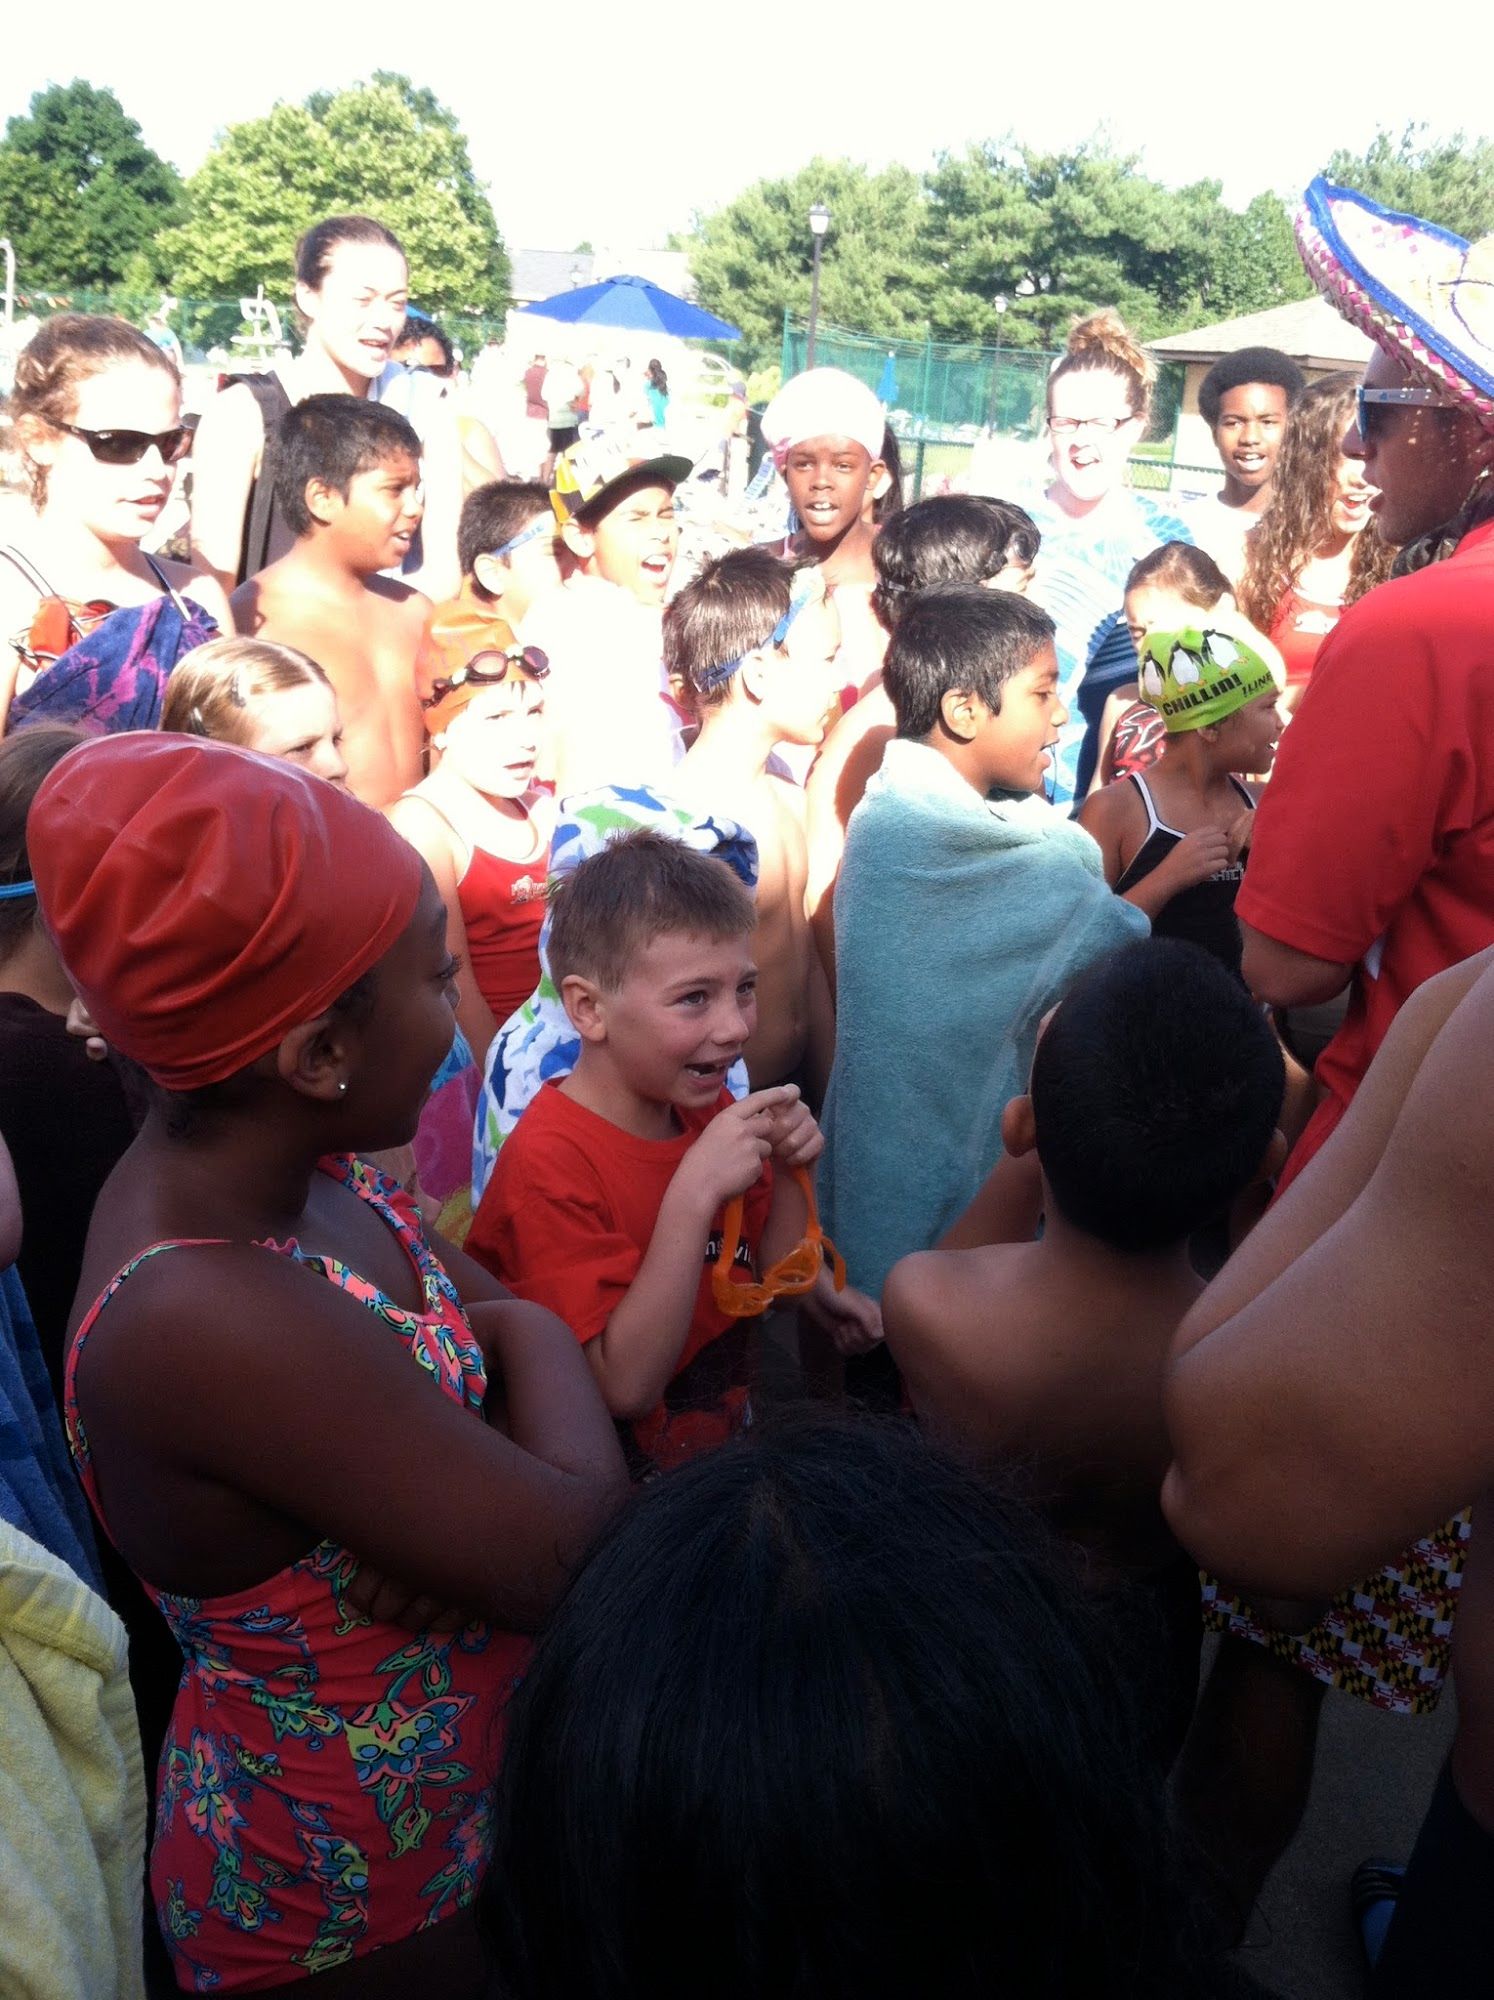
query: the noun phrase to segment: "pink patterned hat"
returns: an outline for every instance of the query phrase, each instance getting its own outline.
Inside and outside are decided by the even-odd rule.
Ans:
[[[1295,220],[1297,242],[1309,275],[1333,307],[1422,383],[1473,414],[1484,428],[1494,432],[1494,234],[1473,243],[1420,219],[1385,208],[1320,176],[1309,185]]]

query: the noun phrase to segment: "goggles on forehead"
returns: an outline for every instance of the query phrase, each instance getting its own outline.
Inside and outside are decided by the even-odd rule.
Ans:
[[[749,651],[758,651],[765,645],[777,648],[784,647],[794,624],[807,605],[823,601],[827,594],[822,572],[818,565],[808,565],[793,572],[789,605],[766,639]],[[713,692],[724,685],[740,669],[748,655],[744,654],[695,672],[691,677],[696,690],[701,694]]]
[[[433,709],[459,688],[480,688],[505,684],[511,674],[521,673],[534,682],[542,682],[550,672],[549,658],[543,650],[533,646],[502,651],[490,648],[479,652],[449,676],[436,680],[422,702],[423,709]]]
[[[712,1297],[719,1311],[731,1318],[756,1316],[781,1296],[799,1296],[811,1289],[828,1258],[835,1290],[842,1291],[846,1284],[844,1260],[821,1228],[812,1182],[803,1166],[791,1169],[806,1201],[806,1229],[802,1242],[770,1268],[758,1282],[737,1283],[731,1274],[741,1239],[745,1197],[735,1197],[724,1211],[721,1249],[712,1268]]]
[[[487,552],[491,559],[504,560],[520,548],[540,539],[557,540],[554,518],[538,518],[527,528],[498,547]]]

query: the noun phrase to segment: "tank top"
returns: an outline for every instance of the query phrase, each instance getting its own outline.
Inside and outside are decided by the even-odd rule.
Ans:
[[[529,998],[539,981],[539,940],[546,908],[545,892],[548,869],[548,842],[528,860],[515,862],[494,854],[480,845],[469,826],[457,824],[446,810],[422,792],[404,794],[416,798],[444,821],[468,851],[469,860],[458,884],[458,896],[473,979],[499,1027]]]
[[[263,1582],[220,1597],[198,1599],[145,1586],[183,1650],[183,1672],[158,1772],[158,1814],[150,1867],[151,1893],[179,1987],[244,1992],[321,1972],[436,1923],[472,1902],[490,1857],[488,1792],[498,1767],[503,1708],[527,1660],[530,1641],[477,1622],[454,1634],[416,1633],[363,1620],[343,1602],[357,1560],[330,1541]],[[370,1309],[370,1339],[397,1338],[428,1379],[410,1393],[441,1393],[480,1418],[487,1380],[484,1361],[449,1278],[434,1257],[411,1204],[394,1182],[363,1162],[346,1157],[322,1161],[322,1169],[371,1205],[398,1238],[419,1275],[424,1310],[405,1310],[339,1261],[307,1255],[294,1241],[261,1245],[301,1263]],[[77,1361],[103,1309],[146,1260],[208,1239],[174,1239],[151,1245],[120,1271],[80,1324],[67,1361],[65,1407],[68,1437],[88,1499],[107,1532],[76,1394]]]
[[[1243,945],[1234,902],[1245,871],[1248,842],[1234,864],[1174,895],[1152,919],[1153,934],[1193,942],[1217,957],[1235,976],[1241,976]],[[1185,836],[1161,820],[1145,778],[1134,770],[1127,778],[1139,793],[1148,817],[1148,834],[1114,885],[1116,894],[1123,895],[1153,872]],[[1232,776],[1231,781],[1247,807],[1254,810],[1254,801],[1245,785]]]
[[[1322,601],[1305,596],[1293,586],[1282,597],[1272,620],[1268,635],[1280,651],[1285,665],[1288,691],[1301,689],[1307,684],[1323,642],[1339,621],[1343,612],[1343,600]]]

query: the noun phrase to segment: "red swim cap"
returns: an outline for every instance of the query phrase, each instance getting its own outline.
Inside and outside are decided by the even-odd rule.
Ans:
[[[28,846],[42,917],[77,988],[104,1037],[167,1089],[184,1091],[222,1081],[273,1049],[292,1026],[314,1018],[380,959],[410,923],[422,886],[422,862],[380,814],[288,762],[184,735],[132,732],[107,736],[69,753],[40,786],[28,815]]]

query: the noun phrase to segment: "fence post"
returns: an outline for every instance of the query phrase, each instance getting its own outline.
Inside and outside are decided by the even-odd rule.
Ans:
[[[914,501],[920,499],[922,495],[926,456],[927,432],[929,417],[929,403],[931,387],[932,349],[931,322],[926,320],[923,365],[920,392],[920,428],[914,475]]]
[[[787,305],[783,307],[780,359],[780,380],[788,380],[790,361],[790,314],[789,309]]]

